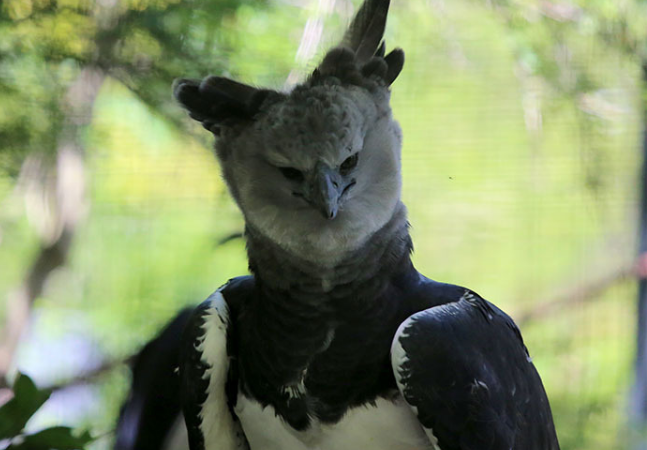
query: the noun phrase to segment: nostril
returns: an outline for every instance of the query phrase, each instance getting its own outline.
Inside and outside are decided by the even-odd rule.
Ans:
[[[336,181],[332,181],[334,182],[332,183],[335,188],[338,188],[339,186],[337,182]]]

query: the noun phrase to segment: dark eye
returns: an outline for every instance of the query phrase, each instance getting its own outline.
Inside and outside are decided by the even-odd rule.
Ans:
[[[285,178],[292,181],[301,181],[305,178],[304,177],[302,172],[294,168],[288,167],[282,167],[284,168],[279,168],[279,169]]]
[[[358,153],[355,153],[355,154],[349,157],[341,164],[340,168],[340,172],[342,175],[346,175],[356,167],[358,160]]]

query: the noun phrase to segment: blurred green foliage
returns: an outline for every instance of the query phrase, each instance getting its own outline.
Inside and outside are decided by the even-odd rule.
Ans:
[[[19,373],[12,387],[12,398],[0,406],[0,440],[8,440],[9,444],[4,449],[9,450],[72,450],[83,449],[92,439],[89,433],[85,432],[78,436],[73,435],[71,427],[55,426],[31,433],[25,433],[25,427],[27,423],[51,395],[51,391],[46,389],[38,389],[32,380],[27,375]]]
[[[210,136],[188,120],[170,98],[172,79],[224,73],[245,82],[280,88],[293,67],[303,74],[317,61],[295,60],[305,23],[314,17],[325,23],[318,47],[320,51],[336,42],[352,9],[347,1],[325,14],[314,1],[102,0],[9,0],[0,5],[0,298],[20,283],[41,244],[29,196],[16,191],[16,177],[28,154],[55,154],[65,119],[64,97],[84,66],[97,67],[108,75],[93,106],[93,121],[83,133],[90,210],[76,234],[68,265],[54,272],[37,304],[38,328],[53,341],[72,333],[95,342],[102,358],[118,359],[133,353],[183,305],[198,302],[229,278],[247,272],[244,245],[240,240],[217,246],[219,239],[242,229],[242,219],[229,198],[210,150]],[[409,210],[418,268],[432,278],[469,286],[517,317],[568,287],[589,282],[625,263],[632,255],[642,109],[640,68],[647,28],[643,2],[458,1],[394,1],[387,31],[387,47],[402,46],[408,55],[405,69],[393,88],[393,109],[404,130],[404,197]],[[625,442],[625,410],[633,355],[635,286],[627,279],[590,302],[579,302],[521,327],[530,350],[547,387],[563,450],[622,449]],[[127,371],[122,366],[97,382],[100,401],[79,425],[103,432],[112,428],[127,387]],[[58,416],[43,417],[44,425],[58,425]],[[104,440],[91,444],[102,449],[110,444]]]
[[[97,67],[128,88],[155,112],[177,122],[178,112],[170,107],[169,85],[178,75],[199,76],[212,70],[222,71],[226,65],[224,55],[233,49],[223,26],[242,5],[261,5],[263,0],[151,0],[97,1],[75,0],[11,0],[0,3],[0,103],[4,106],[0,112],[0,169],[15,176],[24,157],[31,153],[51,154],[55,152],[66,111],[67,90],[84,67]]]

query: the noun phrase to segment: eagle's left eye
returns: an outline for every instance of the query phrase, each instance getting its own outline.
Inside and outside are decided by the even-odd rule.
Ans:
[[[355,154],[349,157],[341,164],[340,168],[340,172],[342,175],[346,175],[352,171],[356,166],[358,161],[358,153],[355,153]]]
[[[281,167],[279,169],[284,177],[289,180],[294,181],[301,181],[305,178],[304,177],[303,173],[297,169],[290,167]]]

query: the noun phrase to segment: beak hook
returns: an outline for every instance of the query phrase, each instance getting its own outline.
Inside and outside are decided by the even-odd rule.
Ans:
[[[339,187],[340,185],[339,174],[333,169],[320,162],[315,168],[314,178],[311,188],[311,204],[318,209],[324,218],[328,220],[332,220],[337,216],[339,203],[340,191]]]

